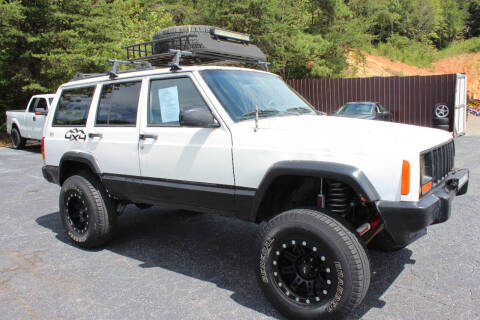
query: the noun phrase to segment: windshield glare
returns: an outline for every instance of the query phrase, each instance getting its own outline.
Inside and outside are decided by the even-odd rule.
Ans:
[[[341,107],[337,112],[337,114],[371,114],[374,108],[373,104],[368,104],[356,103],[354,104],[346,104]]]
[[[234,70],[205,70],[200,73],[212,91],[234,121],[238,121],[248,119],[255,117],[257,107],[259,111],[259,116],[266,117],[290,114],[316,114],[310,105],[277,76],[270,74],[252,71]]]

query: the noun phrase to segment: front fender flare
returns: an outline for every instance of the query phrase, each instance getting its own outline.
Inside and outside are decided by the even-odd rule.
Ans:
[[[380,199],[379,195],[370,181],[361,170],[353,166],[331,162],[311,161],[281,161],[272,165],[267,172],[261,182],[255,194],[252,206],[251,219],[255,222],[262,201],[270,186],[274,182],[276,178],[283,176],[291,176],[320,177],[340,181],[350,186],[360,197],[364,197],[366,201],[376,201]]]

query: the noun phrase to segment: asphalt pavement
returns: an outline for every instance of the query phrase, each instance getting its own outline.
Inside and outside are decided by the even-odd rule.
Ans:
[[[21,151],[0,147],[0,319],[273,319],[281,317],[265,299],[257,286],[253,267],[256,254],[253,243],[260,226],[237,220],[208,214],[190,214],[157,207],[142,211],[129,205],[119,221],[119,232],[115,240],[104,249],[92,251],[82,250],[72,245],[64,234],[58,212],[59,187],[44,180],[41,174],[42,159],[38,146]],[[456,166],[471,168],[469,194],[455,199],[451,220],[431,227],[428,234],[406,248],[394,253],[370,252],[373,273],[371,286],[363,305],[356,309],[351,319],[480,319],[480,214],[479,210],[480,152],[480,137],[469,136],[456,139],[457,155]]]

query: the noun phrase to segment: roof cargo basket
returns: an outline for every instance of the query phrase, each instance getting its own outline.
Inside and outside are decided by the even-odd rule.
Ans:
[[[266,69],[268,68],[265,54],[256,46],[250,43],[250,35],[230,31],[210,26],[178,26],[164,29],[155,33],[152,41],[135,44],[125,47],[128,60],[134,62],[146,61],[155,66],[170,66],[173,71],[180,69],[180,64],[185,65],[220,63],[224,64],[237,63],[260,65]]]

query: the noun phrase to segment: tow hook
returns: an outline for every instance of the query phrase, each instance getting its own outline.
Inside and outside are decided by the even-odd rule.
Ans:
[[[381,221],[380,220],[379,216],[375,216],[368,222],[366,222],[359,226],[356,230],[357,233],[361,236],[362,236],[368,232],[368,231],[376,229],[380,224]]]

